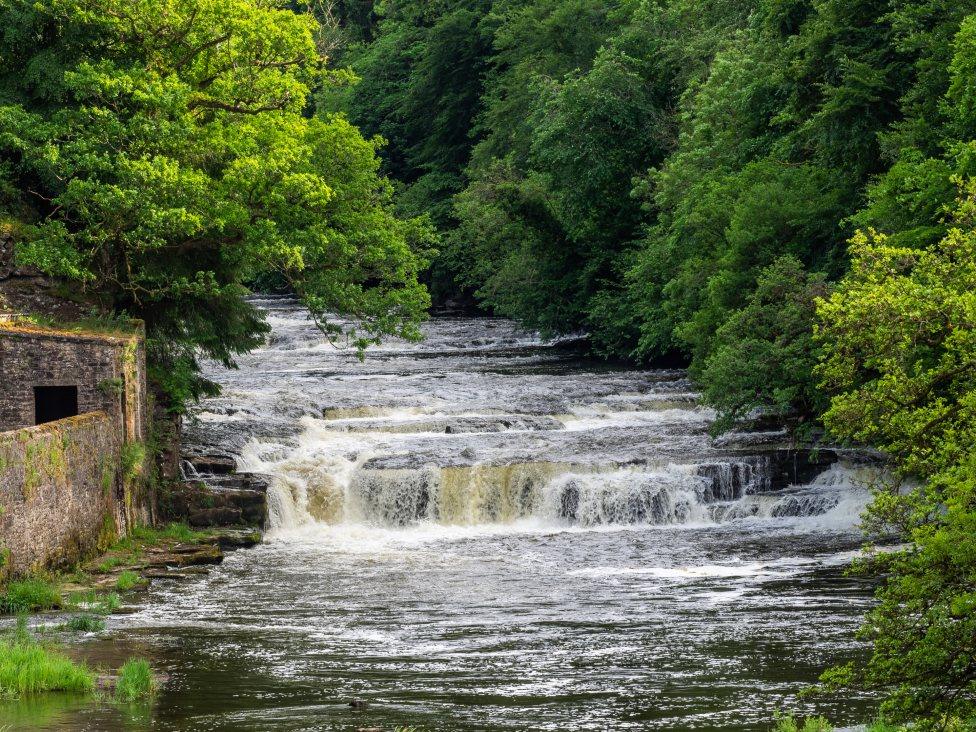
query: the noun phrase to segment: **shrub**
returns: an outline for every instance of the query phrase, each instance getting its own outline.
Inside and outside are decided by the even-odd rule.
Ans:
[[[115,691],[116,699],[123,702],[131,702],[148,698],[154,695],[156,691],[156,684],[148,661],[141,659],[130,659],[119,669],[119,677]]]
[[[812,374],[819,353],[812,337],[816,298],[826,295],[827,289],[821,274],[806,274],[801,263],[793,257],[783,256],[761,272],[755,290],[744,307],[732,313],[716,333],[714,351],[707,359],[699,375],[705,401],[719,411],[714,431],[725,430],[757,408],[776,415],[794,413],[804,416],[819,414],[823,407],[821,393]]]
[[[825,717],[809,717],[801,725],[792,715],[778,718],[773,732],[832,732],[834,728]]]
[[[97,632],[103,630],[107,626],[104,620],[91,614],[81,614],[72,617],[62,626],[66,630],[77,632]]]
[[[142,581],[138,574],[130,570],[126,570],[119,574],[116,583],[117,590],[126,591],[138,586]]]
[[[73,593],[69,596],[67,605],[72,609],[88,611],[103,614],[109,614],[120,607],[121,601],[117,593],[113,592],[101,595],[92,590],[85,591]]]

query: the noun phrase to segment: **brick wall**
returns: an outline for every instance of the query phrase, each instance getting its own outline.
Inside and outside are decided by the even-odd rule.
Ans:
[[[0,433],[0,554],[2,565],[0,576],[15,576],[48,566],[70,566],[116,536],[120,526],[124,524],[124,485],[119,469],[121,442],[117,422],[105,412],[95,412],[30,428]]]

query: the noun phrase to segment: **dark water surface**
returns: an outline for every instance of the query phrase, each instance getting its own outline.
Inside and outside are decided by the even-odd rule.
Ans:
[[[829,664],[857,654],[852,634],[870,601],[870,588],[844,576],[843,569],[861,541],[854,525],[867,497],[858,470],[838,463],[808,484],[772,491],[761,454],[746,455],[708,437],[709,419],[680,372],[619,370],[581,361],[572,351],[519,332],[509,322],[480,319],[433,321],[424,344],[390,343],[358,363],[354,354],[329,347],[290,302],[266,300],[275,334],[269,346],[243,359],[240,371],[213,373],[226,387],[222,397],[204,403],[188,436],[189,450],[234,453],[242,468],[274,475],[267,540],[254,549],[235,552],[207,575],[184,583],[156,583],[148,593],[132,597],[133,614],[113,617],[106,631],[81,640],[73,651],[107,667],[134,653],[147,656],[169,679],[154,704],[124,708],[54,697],[0,708],[0,728],[52,730],[350,730],[411,725],[430,730],[766,730],[777,709],[817,710],[839,723],[862,721],[870,713],[863,700],[796,697]],[[362,710],[347,706],[352,698],[368,703]]]

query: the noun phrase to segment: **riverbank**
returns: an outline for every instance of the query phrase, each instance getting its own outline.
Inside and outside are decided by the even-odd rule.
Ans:
[[[154,582],[174,582],[196,579],[224,560],[226,552],[257,545],[261,539],[260,531],[244,529],[193,530],[185,524],[174,523],[160,528],[138,527],[98,555],[68,572],[37,574],[9,582],[0,592],[0,721],[15,703],[31,702],[39,694],[58,693],[99,702],[110,700],[133,702],[155,693],[165,682],[165,676],[154,673],[148,660],[130,656],[116,666],[106,666],[89,657],[76,641],[105,631],[109,615],[129,613],[133,601]]]

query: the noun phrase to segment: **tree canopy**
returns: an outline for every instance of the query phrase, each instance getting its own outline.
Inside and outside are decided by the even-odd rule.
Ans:
[[[176,407],[210,387],[195,374],[199,353],[231,364],[234,355],[258,345],[267,327],[245,298],[244,282],[271,272],[291,284],[329,334],[346,336],[360,347],[387,332],[412,337],[429,301],[418,280],[433,234],[423,219],[403,219],[393,213],[391,184],[379,174],[378,139],[366,139],[342,116],[309,113],[313,92],[343,81],[325,70],[315,42],[316,21],[269,0],[9,0],[0,11],[4,36],[0,70],[0,201],[17,234],[18,261],[73,282],[103,310],[144,318],[148,326],[152,370]],[[347,334],[327,316],[335,312],[354,316],[355,325]]]

